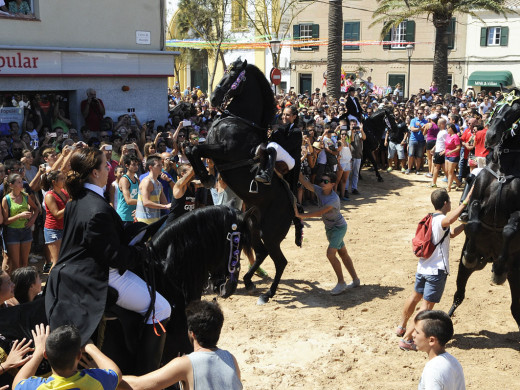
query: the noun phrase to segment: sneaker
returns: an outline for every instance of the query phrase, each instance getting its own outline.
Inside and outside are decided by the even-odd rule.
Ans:
[[[357,189],[353,189],[352,192],[353,195],[359,195],[360,194],[358,190]]]
[[[405,168],[401,168],[401,173],[405,173],[406,171],[406,169]]]
[[[342,294],[347,288],[348,288],[346,283],[344,282],[342,283],[338,283],[330,292],[331,295],[334,296]]]
[[[395,332],[395,334],[399,337],[403,337],[406,332],[406,328],[401,326],[397,326]]]
[[[404,173],[408,175],[409,173],[410,175],[410,169],[407,169],[407,171],[406,169]]]
[[[351,199],[348,197],[342,197],[341,200],[344,201],[348,201]]]
[[[441,179],[441,181],[446,182],[448,181],[447,177],[445,177]]]
[[[38,263],[39,259],[32,255],[29,255],[29,263],[33,264]]]
[[[392,172],[393,170],[393,168],[392,167],[388,167],[387,170],[387,172]]]
[[[402,338],[399,342],[399,348],[404,351],[413,351],[417,352],[417,348],[413,340],[406,341],[403,339]]]
[[[43,274],[49,274],[50,271],[52,267],[52,263],[45,263],[43,267],[43,271],[42,269]]]
[[[437,188],[437,185],[433,183],[431,183],[427,186],[430,188]]]
[[[418,171],[416,171],[415,173],[416,175],[420,175],[422,174]]]
[[[425,177],[430,178],[434,177],[433,176],[431,173],[427,173],[425,176]]]
[[[259,267],[255,273],[255,275],[256,275],[262,278],[268,278],[269,276],[267,272],[260,267]]]
[[[359,278],[354,280],[345,287],[348,289],[350,289],[355,288],[360,286],[360,280]]]

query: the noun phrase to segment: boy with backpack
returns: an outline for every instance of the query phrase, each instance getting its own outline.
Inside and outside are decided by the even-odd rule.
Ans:
[[[414,253],[420,257],[417,267],[414,290],[404,305],[401,321],[396,330],[396,335],[402,338],[399,343],[399,347],[403,350],[418,351],[412,339],[413,326],[407,330],[406,326],[418,303],[423,299],[419,312],[432,309],[436,303],[440,302],[449,272],[449,249],[450,239],[460,234],[464,228],[463,224],[459,225],[450,232],[450,225],[454,223],[467,205],[466,200],[455,209],[451,211],[451,203],[449,195],[445,189],[437,189],[431,193],[431,201],[436,211],[431,216],[427,215],[420,223],[413,241]],[[466,199],[470,199],[470,193]]]

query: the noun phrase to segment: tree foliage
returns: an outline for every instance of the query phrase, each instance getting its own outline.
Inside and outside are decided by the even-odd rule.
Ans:
[[[479,12],[488,11],[502,15],[507,18],[507,13],[514,12],[504,7],[505,0],[379,0],[377,8],[374,12],[375,21],[369,26],[384,24],[380,33],[382,38],[393,28],[398,26],[402,22],[411,19],[426,18],[431,22],[436,30],[432,80],[436,82],[441,93],[447,92],[448,60],[448,45],[447,28],[454,15],[470,15],[475,18],[482,21]]]

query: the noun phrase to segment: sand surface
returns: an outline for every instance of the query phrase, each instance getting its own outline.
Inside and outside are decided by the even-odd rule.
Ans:
[[[411,243],[418,221],[431,210],[429,180],[422,175],[404,175],[399,172],[383,173],[384,183],[377,183],[372,172],[364,171],[364,178],[359,187],[361,194],[342,204],[342,211],[349,225],[345,241],[363,285],[334,298],[328,292],[336,283],[333,271],[325,255],[327,243],[323,224],[320,219],[306,220],[304,247],[300,249],[293,244],[294,232],[292,228],[281,247],[289,261],[276,296],[265,306],[256,306],[257,296],[266,290],[271,281],[254,277],[257,289],[254,295],[248,295],[241,282],[237,294],[226,300],[220,300],[226,317],[219,347],[231,350],[238,360],[245,389],[416,389],[427,357],[423,352],[403,352],[398,347],[399,339],[394,333],[405,300],[412,291],[417,260],[411,251]],[[491,268],[489,264],[484,270],[474,273],[469,281],[465,300],[454,315],[455,337],[448,345],[448,351],[458,358],[464,369],[467,389],[520,389],[520,332],[510,313],[510,295],[508,283],[500,286],[491,284]],[[443,298],[436,308],[447,311],[451,306],[463,240],[463,235],[451,240],[450,262],[451,271]],[[270,275],[274,275],[274,265],[268,257],[262,266]],[[461,192],[452,192],[452,200],[458,202]]]

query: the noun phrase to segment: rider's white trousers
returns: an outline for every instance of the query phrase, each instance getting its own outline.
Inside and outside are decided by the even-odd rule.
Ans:
[[[286,163],[290,171],[295,165],[295,160],[291,156],[285,149],[275,142],[269,142],[266,147],[267,148],[272,148],[276,150],[277,154],[276,161],[282,161]]]
[[[119,295],[116,304],[125,309],[136,312],[144,316],[147,311],[151,301],[149,292],[146,284],[142,279],[132,272],[127,269],[121,276],[118,269],[109,268],[109,286],[117,290]],[[155,320],[161,321],[170,317],[171,311],[171,307],[169,303],[163,296],[156,292],[155,307]],[[150,315],[147,320],[146,324],[152,324],[153,320]]]

